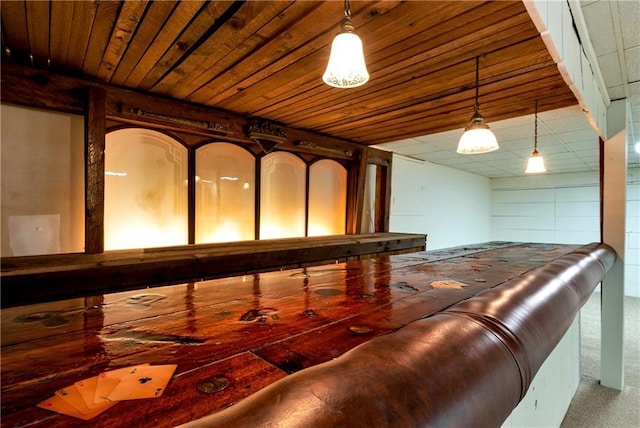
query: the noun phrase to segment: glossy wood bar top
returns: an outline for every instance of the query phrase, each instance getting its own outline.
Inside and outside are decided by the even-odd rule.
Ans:
[[[370,233],[366,234],[326,236],[264,240],[111,251],[98,254],[70,254],[15,257],[5,257],[1,259],[2,298],[0,302],[3,308],[8,307],[145,288],[194,281],[301,267],[353,260],[381,255],[408,253],[425,250],[426,244],[426,235],[401,233]]]
[[[375,337],[382,336],[548,263],[578,248],[574,245],[492,242],[449,249],[373,258],[363,260],[226,278],[2,309],[2,426],[172,427],[207,415],[227,407],[287,375],[330,360]],[[88,422],[40,409],[34,406],[61,388],[104,371],[143,363],[158,364],[177,364],[176,371],[161,398],[122,402]],[[201,387],[208,382],[227,386],[218,391]]]

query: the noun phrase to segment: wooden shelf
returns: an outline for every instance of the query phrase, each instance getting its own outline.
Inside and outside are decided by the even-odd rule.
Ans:
[[[378,255],[386,255],[422,251],[426,245],[426,236],[421,234],[375,233],[367,234],[264,240],[232,243],[197,245],[114,251],[97,254],[73,254],[2,258],[1,278],[2,282],[2,307],[6,307],[114,292],[243,274],[355,260]]]

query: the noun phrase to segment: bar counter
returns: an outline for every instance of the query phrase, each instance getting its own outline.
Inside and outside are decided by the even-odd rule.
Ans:
[[[534,270],[579,249],[578,245],[491,242],[448,249],[378,257],[362,260],[239,276],[2,309],[2,426],[91,427],[135,426],[140,427],[174,427],[220,411],[296,372],[331,361],[362,344],[394,332]],[[145,363],[154,365],[177,364],[177,369],[162,395],[158,398],[123,401],[88,422],[35,407],[57,390],[105,371]]]

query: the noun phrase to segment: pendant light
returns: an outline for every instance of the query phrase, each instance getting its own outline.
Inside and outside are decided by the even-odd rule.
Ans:
[[[486,153],[500,149],[495,136],[489,128],[484,122],[484,118],[479,111],[479,57],[476,57],[476,65],[475,100],[474,113],[469,124],[465,129],[465,131],[459,141],[457,149],[457,153],[464,154],[477,154]]]
[[[535,104],[534,127],[534,150],[531,156],[528,160],[527,169],[526,167],[525,173],[529,174],[532,173],[541,173],[546,172],[546,166],[545,168],[543,157],[538,153],[537,148],[537,139],[538,135],[537,126],[537,113],[538,105],[537,100]]]
[[[368,81],[369,77],[366,67],[363,50],[362,42],[358,35],[354,32],[354,27],[351,21],[351,14],[348,0],[345,0],[345,18],[341,26],[341,32],[333,39],[329,61],[325,72],[322,78],[325,83],[336,88],[352,88],[360,86],[364,84]]]

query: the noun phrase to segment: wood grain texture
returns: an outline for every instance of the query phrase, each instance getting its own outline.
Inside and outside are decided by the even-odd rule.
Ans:
[[[344,16],[343,2],[301,1],[247,1],[122,3],[108,0],[99,2],[79,1],[49,2],[8,2],[2,5],[3,19],[3,41],[12,55],[2,60],[31,66],[30,55],[34,53],[34,65],[130,89],[225,110],[246,117],[258,116],[286,126],[367,145],[399,140],[465,127],[474,108],[474,59],[481,55],[480,102],[487,123],[532,114],[537,99],[540,112],[576,105],[577,101],[548,52],[522,1],[351,1],[351,14],[356,33],[361,37],[371,80],[364,86],[348,90],[335,89],[321,82],[333,40]],[[553,81],[554,85],[538,85],[542,80]]]
[[[50,25],[49,21],[50,9],[50,2],[37,2],[25,1],[27,17],[27,27],[29,34],[29,52],[33,63],[46,64],[50,57],[49,40],[49,31]]]
[[[109,41],[96,73],[100,80],[109,82],[113,74],[124,54],[134,33],[136,32],[138,22],[142,20],[142,17],[146,10],[147,6],[147,2],[124,2],[118,15]]]
[[[103,88],[91,87],[88,92],[87,113],[86,117],[85,184],[85,252],[91,254],[102,253],[104,249],[104,193],[105,185],[104,181],[105,161],[105,127],[106,92]]]
[[[29,44],[26,11],[26,1],[8,1],[4,2],[0,2],[0,11],[2,14],[3,40],[12,52],[11,55],[22,53],[29,51]]]
[[[2,303],[4,307],[118,291],[129,290],[232,275],[303,266],[368,257],[378,254],[393,254],[416,251],[425,248],[425,235],[409,234],[381,234],[299,238],[159,248],[155,249],[114,251],[79,254],[21,257],[7,257],[2,259]],[[94,237],[96,244],[102,240]]]
[[[225,408],[285,376],[332,359],[360,344],[399,329],[408,324],[532,270],[574,250],[578,246],[551,244],[524,244],[493,242],[430,252],[421,252],[312,267],[240,276],[42,304],[2,309],[2,404],[3,426],[85,426],[84,422],[35,408],[35,404],[53,394],[55,390],[108,370],[142,363],[179,365],[162,398],[120,403],[92,421],[91,426],[103,427],[130,424],[141,427],[174,426]],[[197,389],[197,383],[220,375],[228,381],[227,389],[206,395]],[[466,285],[459,289],[434,288],[433,282],[439,280],[455,280]]]

